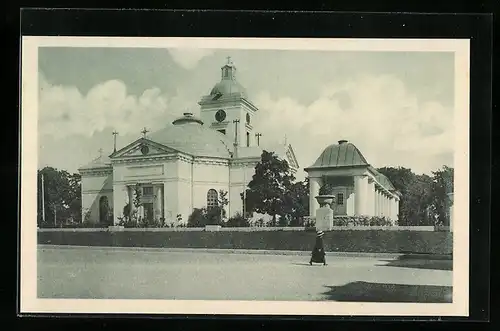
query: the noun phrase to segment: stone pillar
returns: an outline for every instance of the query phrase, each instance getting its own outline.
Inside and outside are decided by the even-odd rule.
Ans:
[[[376,196],[375,183],[373,179],[369,178],[368,180],[367,189],[367,215],[370,216],[374,216],[376,215],[375,210],[376,209],[375,204],[376,204],[375,200]]]
[[[161,219],[159,218],[163,217],[163,201],[162,192],[163,184],[157,184],[155,187],[155,218],[157,219]]]
[[[355,215],[366,215],[367,213],[368,178],[368,177],[363,175],[361,176],[354,176],[355,201]]]
[[[317,209],[315,218],[315,226],[316,230],[327,231],[331,230],[333,227],[333,219],[334,215],[333,211],[329,205],[322,207]]]
[[[316,215],[316,210],[320,207],[315,197],[319,195],[319,191],[321,184],[322,186],[321,179],[322,178],[314,177],[309,177],[309,195],[310,203],[309,201],[310,209],[310,217],[315,217]]]

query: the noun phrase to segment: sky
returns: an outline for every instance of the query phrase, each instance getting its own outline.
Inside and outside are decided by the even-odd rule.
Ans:
[[[73,172],[98,156],[100,147],[107,153],[113,152],[113,129],[118,131],[117,148],[123,147],[141,136],[143,126],[152,131],[162,128],[187,111],[199,114],[198,102],[220,79],[220,69],[229,55],[237,68],[237,80],[247,89],[249,98],[259,109],[254,124],[254,131],[262,133],[261,141],[274,143],[286,141],[292,145],[301,168],[312,165],[324,148],[342,139],[353,142],[373,167],[402,166],[410,168],[417,173],[431,173],[444,165],[453,166],[454,128],[454,53],[449,52],[392,52],[204,49],[41,47],[38,54],[39,94],[39,108],[38,131],[39,167],[50,166]],[[306,174],[300,170],[296,177],[301,178]]]

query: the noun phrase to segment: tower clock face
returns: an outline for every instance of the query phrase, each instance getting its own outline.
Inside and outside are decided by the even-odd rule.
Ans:
[[[224,110],[221,109],[217,111],[215,115],[215,119],[219,122],[221,122],[225,120],[226,116],[226,114]]]

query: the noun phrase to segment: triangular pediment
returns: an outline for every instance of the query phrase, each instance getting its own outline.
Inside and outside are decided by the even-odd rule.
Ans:
[[[298,169],[299,167],[298,161],[291,145],[287,145],[289,146],[286,146],[285,153],[287,161],[292,168]]]
[[[152,141],[145,138],[142,138],[135,141],[110,155],[110,158],[133,157],[155,156],[173,154],[179,152],[176,150]]]

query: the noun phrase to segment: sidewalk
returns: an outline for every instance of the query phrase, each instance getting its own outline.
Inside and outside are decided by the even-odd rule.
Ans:
[[[284,255],[307,256],[312,253],[308,251],[269,250],[245,249],[219,249],[197,248],[167,248],[145,247],[126,247],[96,246],[57,245],[40,244],[37,248],[48,249],[94,249],[107,250],[140,251],[163,252],[196,253],[238,254],[252,254],[275,255]],[[452,257],[447,255],[426,254],[418,253],[376,253],[354,252],[330,252],[326,251],[326,256],[333,257],[359,257],[383,259],[385,258],[392,259],[396,259],[402,257],[416,259],[441,260],[452,260]]]

